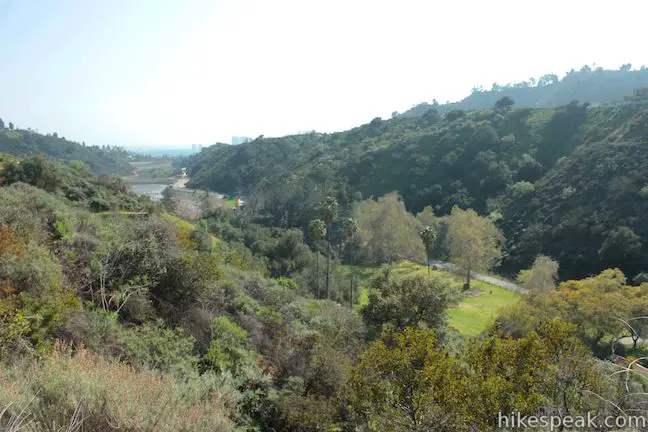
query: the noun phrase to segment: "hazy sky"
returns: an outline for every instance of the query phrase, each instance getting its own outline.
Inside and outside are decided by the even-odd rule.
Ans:
[[[0,117],[21,127],[29,127],[91,144],[177,147],[193,143],[229,142],[232,135],[275,136],[313,129],[323,132],[346,129],[435,98],[441,101],[462,99],[475,86],[518,81],[552,72],[562,75],[587,63],[614,69],[629,61],[636,67],[648,62],[642,17],[648,16],[648,1],[514,0],[393,1],[357,0],[0,0]]]

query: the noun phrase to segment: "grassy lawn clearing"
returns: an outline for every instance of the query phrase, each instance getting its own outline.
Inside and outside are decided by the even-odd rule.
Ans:
[[[448,317],[450,326],[454,327],[460,334],[467,336],[475,336],[479,334],[490,324],[493,319],[497,317],[498,311],[503,307],[517,302],[521,295],[518,293],[499,287],[481,282],[474,284],[479,287],[480,296],[474,297],[464,298],[459,304],[448,311]]]
[[[448,310],[448,324],[464,336],[475,336],[481,333],[497,315],[498,311],[503,307],[517,302],[520,297],[518,293],[480,281],[474,280],[470,282],[473,288],[467,297],[463,299],[455,306]],[[346,277],[355,276],[360,285],[360,297],[354,309],[358,310],[364,305],[368,303],[368,284],[377,267],[346,266],[341,267]],[[408,261],[398,263],[394,271],[397,276],[427,275],[427,267]],[[432,272],[451,279],[453,284],[460,289],[463,283],[463,279],[452,273],[441,271]]]

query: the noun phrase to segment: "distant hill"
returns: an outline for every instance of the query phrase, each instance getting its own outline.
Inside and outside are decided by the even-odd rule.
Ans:
[[[514,100],[516,107],[551,108],[568,104],[571,100],[577,100],[582,103],[587,102],[594,105],[621,100],[627,95],[631,94],[634,89],[648,86],[648,68],[643,67],[639,70],[627,70],[627,66],[621,70],[614,70],[592,69],[586,66],[579,71],[571,71],[562,79],[553,74],[544,75],[537,80],[531,80],[515,84],[503,85],[494,84],[491,90],[474,89],[471,95],[458,102],[445,104],[431,103],[422,103],[401,114],[405,118],[419,117],[431,109],[436,109],[443,114],[453,110],[469,110],[489,108],[498,100],[506,96]]]
[[[645,229],[645,199],[648,195],[648,101],[648,95],[636,91],[633,101],[595,106],[574,101],[556,108],[491,108],[468,111],[452,111],[445,115],[431,111],[420,117],[380,119],[344,132],[325,134],[314,133],[274,138],[259,138],[243,146],[212,146],[189,158],[187,164],[191,181],[189,187],[210,189],[224,193],[244,193],[250,210],[268,225],[306,227],[324,196],[334,194],[344,208],[357,200],[398,191],[410,211],[417,212],[430,205],[437,215],[448,214],[453,206],[472,208],[482,214],[503,215],[499,222],[509,240],[510,255],[504,261],[505,270],[513,272],[529,265],[537,253],[548,253],[561,259],[561,276],[583,277],[617,265],[631,276],[648,267],[648,233]],[[619,261],[613,251],[624,241],[631,242],[636,259]]]
[[[19,157],[32,156],[40,154],[60,160],[67,163],[73,160],[80,160],[86,163],[94,174],[115,174],[128,175],[132,173],[132,168],[129,163],[129,152],[122,148],[114,146],[88,146],[59,137],[55,134],[44,135],[33,131],[20,129],[14,130],[3,128],[0,132],[0,152],[8,153]]]

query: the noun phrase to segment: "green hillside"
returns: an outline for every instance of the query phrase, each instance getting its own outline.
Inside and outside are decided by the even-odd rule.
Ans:
[[[613,267],[622,268],[627,275],[634,275],[648,268],[647,255],[648,225],[645,220],[648,209],[648,141],[623,141],[608,143],[599,143],[579,148],[569,157],[561,161],[532,187],[518,193],[504,206],[502,226],[509,243],[509,258],[506,264],[513,268],[529,265],[539,251],[554,257],[561,263],[561,274],[565,279],[589,274],[595,271]],[[647,126],[648,115],[644,112],[643,123]],[[620,140],[628,134],[621,134]]]
[[[413,214],[430,205],[437,215],[448,214],[452,207],[473,208],[480,213],[505,215],[498,223],[507,235],[511,251],[504,260],[502,269],[513,273],[525,266],[539,253],[558,255],[571,265],[561,266],[561,276],[582,277],[617,264],[631,276],[648,267],[646,259],[619,260],[598,250],[619,224],[628,226],[639,238],[641,256],[645,256],[648,233],[640,227],[643,209],[638,193],[646,185],[644,158],[648,142],[648,105],[640,99],[632,103],[612,104],[594,107],[574,101],[562,107],[541,109],[500,107],[471,111],[455,111],[442,115],[432,111],[419,118],[374,119],[370,123],[345,132],[326,134],[316,133],[275,138],[260,138],[241,146],[214,146],[189,159],[190,187],[207,188],[226,193],[243,192],[259,220],[266,225],[305,228],[325,193],[335,194],[344,208],[349,208],[354,201],[398,191]],[[577,221],[584,213],[597,219],[596,230],[572,229],[566,219]],[[603,189],[610,187],[619,189],[611,205]],[[571,187],[575,190],[573,198],[559,198],[565,189],[568,195]],[[591,170],[602,163],[613,164],[609,169]],[[524,200],[539,197],[531,208]]]
[[[360,279],[350,294],[350,274],[368,278],[366,268],[339,265],[349,257],[348,242],[334,241],[332,254],[297,229],[262,226],[252,210],[227,209],[204,202],[202,214],[195,225],[167,212],[174,208],[125,192],[121,179],[109,176],[93,177],[82,162],[60,167],[41,156],[19,159],[2,156],[0,178],[0,364],[0,425],[20,425],[12,430],[48,430],[50,424],[81,425],[93,430],[174,431],[284,430],[289,431],[351,430],[363,428],[376,417],[364,418],[369,408],[379,414],[385,405],[366,398],[368,394],[394,405],[388,421],[408,418],[399,399],[391,402],[395,388],[429,397],[431,377],[447,398],[433,401],[459,430],[494,430],[493,413],[509,409],[509,399],[531,402],[530,413],[560,404],[572,410],[583,409],[584,400],[573,402],[552,390],[556,380],[565,376],[584,377],[568,388],[569,392],[602,390],[627,410],[639,406],[594,355],[608,356],[619,333],[618,316],[648,314],[648,285],[628,286],[619,270],[609,270],[592,279],[566,282],[545,292],[542,285],[531,295],[521,295],[476,281],[469,287],[452,275],[406,262],[374,275],[368,288]],[[386,236],[388,248],[401,248],[399,236],[407,242],[420,241],[412,221],[437,223],[428,211],[414,217],[392,196],[362,210],[379,216],[376,224],[392,226],[386,231],[375,230],[375,237]],[[480,222],[478,215],[455,212],[442,223]],[[586,409],[600,411],[610,405],[587,399]],[[388,236],[397,221],[404,222],[397,236]],[[359,247],[377,249],[382,243],[374,241]],[[487,410],[479,410],[485,399],[493,401]],[[356,311],[352,300],[362,302]]]
[[[129,153],[124,149],[117,147],[109,147],[89,146],[68,140],[55,134],[44,135],[30,130],[12,130],[0,127],[0,152],[8,153],[18,157],[33,156],[40,154],[66,162],[77,160],[85,162],[94,174],[118,174],[127,175],[132,172],[132,168],[129,164]]]

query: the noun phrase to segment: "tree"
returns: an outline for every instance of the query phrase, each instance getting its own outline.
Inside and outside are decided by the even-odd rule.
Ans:
[[[631,96],[626,96],[625,98],[626,100],[635,101],[644,101],[648,100],[648,87],[640,87],[642,88],[637,88],[633,90],[633,95]]]
[[[14,129],[14,124],[11,122],[9,122],[9,129],[12,130]]]
[[[540,77],[538,81],[538,85],[539,87],[543,87],[554,84],[559,82],[559,79],[557,75],[553,74],[546,74],[541,77]]]
[[[439,225],[440,219],[435,215],[431,206],[425,206],[423,210],[416,214],[416,218],[422,226],[429,226],[433,228],[433,229],[437,229]]]
[[[21,162],[13,161],[7,164],[4,168],[5,183],[10,184],[18,182],[22,182],[27,183],[50,192],[55,191],[59,185],[60,180],[56,166],[40,155],[22,160]]]
[[[595,276],[580,280],[570,280],[560,284],[559,289],[548,292],[545,299],[541,303],[541,307],[560,317],[564,321],[573,323],[578,325],[581,331],[581,338],[590,343],[593,350],[597,350],[599,343],[606,337],[614,340],[626,333],[624,326],[619,318],[627,320],[640,314],[645,316],[648,310],[632,307],[632,302],[643,305],[642,299],[645,295],[635,296],[633,293],[635,289],[626,285],[625,275],[619,269],[608,269]]]
[[[518,276],[518,282],[528,290],[533,293],[541,293],[553,290],[556,288],[556,283],[558,279],[558,275],[559,263],[548,257],[543,255],[538,255],[535,259],[533,265],[530,269],[521,271]]]
[[[613,353],[619,340],[625,337],[632,337],[635,346],[640,336],[648,327],[648,290],[646,285],[638,286],[628,286],[624,275],[619,269],[608,269],[595,276],[580,280],[569,280],[560,284],[559,288],[543,293],[538,293],[513,309],[508,310],[500,321],[509,328],[513,327],[511,334],[519,334],[521,329],[532,329],[549,317],[557,317],[566,322],[577,324],[579,331],[579,337],[590,345],[597,355]]]
[[[372,425],[368,430],[391,431],[454,431],[453,408],[462,404],[460,367],[438,343],[435,333],[431,331],[409,328],[395,335],[391,344],[380,341],[373,343],[361,356],[351,374],[350,383],[350,398],[352,410],[366,423]]]
[[[326,224],[320,219],[316,219],[310,222],[309,229],[309,237],[314,244],[327,236],[327,231]],[[319,253],[316,249],[316,288],[317,298],[320,298],[319,273]]]
[[[473,366],[463,383],[469,383],[461,409],[464,419],[462,423],[470,423],[473,430],[499,430],[497,413],[519,413],[523,416],[538,413],[580,413],[602,409],[616,398],[618,386],[589,354],[587,350],[575,336],[576,326],[556,319],[551,319],[519,339],[492,337],[469,346],[462,359]],[[587,397],[594,394],[598,397]]]
[[[636,269],[636,262],[641,259],[642,242],[640,237],[630,228],[626,226],[620,226],[612,230],[605,239],[600,248],[598,254],[605,267],[622,267],[626,269]]]
[[[323,221],[326,227],[327,253],[326,278],[326,295],[328,299],[330,295],[330,270],[331,248],[331,242],[330,235],[332,224],[337,216],[339,209],[339,203],[334,197],[328,196],[320,206]]]
[[[419,230],[419,235],[425,247],[426,252],[428,275],[430,275],[430,249],[434,244],[436,240],[437,235],[437,231],[432,227],[426,224],[420,232]]]
[[[5,128],[5,124],[3,120],[0,117],[0,129],[4,129]]]
[[[401,329],[411,326],[426,328],[438,328],[444,323],[445,313],[449,303],[448,295],[450,288],[449,280],[436,275],[430,277],[418,276],[402,278],[395,277],[391,269],[387,267],[379,272],[371,281],[369,289],[369,303],[361,310],[366,322],[378,334],[385,324]]]
[[[85,162],[81,160],[73,160],[68,163],[69,168],[82,178],[88,178],[91,174],[91,170],[89,166]]]
[[[465,110],[455,109],[446,114],[446,115],[445,119],[448,121],[452,121],[465,117]]]
[[[502,257],[501,246],[503,242],[503,236],[497,227],[489,219],[479,216],[473,209],[463,210],[455,206],[447,219],[448,229],[446,240],[450,255],[450,261],[461,266],[466,270],[467,278],[465,288],[470,289],[471,270],[487,271]]]
[[[423,257],[423,246],[418,235],[420,223],[405,207],[404,203],[394,191],[376,200],[370,199],[356,203],[353,210],[353,216],[357,221],[359,228],[359,240],[361,244],[361,256],[366,263],[377,264],[388,263],[403,259],[418,259]]]
[[[631,70],[632,66],[630,63],[626,63],[628,64],[623,64],[619,69],[620,71],[627,72]]]
[[[422,122],[427,125],[431,125],[439,122],[441,118],[439,114],[437,109],[431,108],[422,115],[421,118]]]
[[[620,407],[608,401],[617,399],[619,386],[597,363],[574,336],[576,326],[556,320],[551,320],[518,339],[504,338],[497,335],[471,342],[456,355],[450,354],[438,341],[434,332],[409,328],[372,344],[362,355],[352,371],[349,383],[351,409],[365,425],[360,430],[381,431],[489,431],[500,430],[498,413],[518,413],[522,416],[556,413],[609,412],[606,406]]]
[[[350,248],[349,255],[350,253],[350,263],[352,267],[354,264],[354,255],[353,244],[355,236],[359,230],[357,222],[353,218],[349,218],[345,220],[344,227],[345,236],[348,244]],[[349,299],[350,307],[353,307],[354,280],[355,277],[352,273],[351,278],[350,295]]]
[[[514,102],[510,97],[506,96],[505,96],[500,99],[494,104],[494,108],[497,110],[505,110],[513,106]]]
[[[213,288],[215,282],[220,278],[221,272],[214,256],[206,254],[189,254],[169,260],[164,272],[159,281],[150,291],[155,305],[160,313],[165,316],[168,322],[176,324],[183,318],[189,309],[195,305],[199,298]]]

